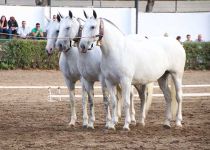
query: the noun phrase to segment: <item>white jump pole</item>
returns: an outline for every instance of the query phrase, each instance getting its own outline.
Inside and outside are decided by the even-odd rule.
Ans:
[[[54,101],[53,98],[59,98],[59,101],[63,100],[62,99],[62,98],[66,98],[70,96],[66,95],[62,95],[61,93],[61,89],[65,89],[68,87],[64,86],[0,86],[0,89],[48,89],[48,101],[50,101],[50,102]],[[210,93],[183,93],[183,97],[209,97],[210,95]],[[182,85],[183,88],[201,88],[210,87],[210,84],[203,84],[199,85]],[[58,95],[53,95],[51,89],[57,89],[58,91]],[[164,95],[162,94],[154,94],[151,96],[156,97],[161,97]],[[98,98],[102,98],[102,95],[94,95],[94,97]],[[102,87],[100,86],[94,86],[94,89],[99,89]],[[81,86],[76,86],[76,89],[81,89]],[[79,95],[74,96],[79,98],[82,96],[80,95]],[[154,88],[158,88],[160,86],[154,86]],[[138,95],[136,94],[133,96],[138,97]]]

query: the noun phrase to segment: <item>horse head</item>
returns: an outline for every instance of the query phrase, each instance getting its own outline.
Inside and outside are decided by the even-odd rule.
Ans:
[[[84,27],[83,25],[82,36],[83,38],[80,40],[79,47],[84,54],[85,52],[86,54],[87,50],[91,50],[95,42],[100,41],[102,39],[103,35],[103,29],[102,25],[103,23],[102,19],[98,19],[97,16],[96,12],[93,9],[93,15],[92,17],[88,17],[86,13],[85,12],[84,10],[84,16],[85,16],[87,20],[85,22]]]
[[[48,55],[52,54],[54,49],[55,49],[55,45],[57,38],[59,30],[59,22],[48,19],[47,20],[48,22],[46,30],[47,34],[47,43],[45,49],[48,54]]]
[[[69,11],[69,15],[66,17],[60,19],[60,23],[59,30],[58,38],[56,42],[56,47],[61,51],[68,51],[72,46],[72,40],[77,36],[79,29],[80,25],[76,18],[72,16],[74,15],[71,13],[73,12]]]

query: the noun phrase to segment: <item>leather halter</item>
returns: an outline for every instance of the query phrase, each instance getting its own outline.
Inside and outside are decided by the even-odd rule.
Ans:
[[[104,23],[102,18],[100,18],[100,23],[99,30],[99,34],[95,36],[100,38],[97,40],[97,45],[100,46],[102,45],[102,42],[101,41],[104,35]]]
[[[76,43],[78,45],[82,35],[82,31],[83,27],[80,22],[78,17],[77,21],[79,22],[79,29],[77,34],[75,38],[73,40],[75,45]],[[70,42],[71,42],[71,41],[70,40]]]

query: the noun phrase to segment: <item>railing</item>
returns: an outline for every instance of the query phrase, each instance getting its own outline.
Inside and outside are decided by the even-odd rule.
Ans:
[[[153,12],[206,12],[210,11],[210,0],[156,0],[153,8]],[[55,7],[61,6],[70,7],[127,7],[125,8],[135,7],[135,0],[50,0],[50,6]],[[35,6],[35,0],[8,0],[0,0],[0,5],[14,5],[31,6]],[[139,0],[139,11],[144,12],[146,7],[147,1],[145,0]]]
[[[69,95],[63,94],[61,94],[61,89],[67,89],[67,87],[65,86],[0,86],[0,89],[48,89],[48,100],[49,102],[62,101],[64,100],[69,101],[68,96],[69,98]],[[185,93],[184,91],[183,96],[184,97],[209,97],[210,95],[210,91],[208,92],[203,92]],[[210,88],[210,85],[208,84],[202,84],[200,85],[184,85],[181,87],[186,88]],[[164,95],[157,92],[153,94],[153,97],[161,97]],[[97,94],[93,96],[97,98],[102,98],[102,96],[101,94]],[[94,90],[101,89],[101,86],[94,86]],[[78,94],[74,96],[81,99],[81,94]],[[57,91],[56,93],[52,93],[52,89],[57,89]],[[74,88],[78,89],[81,89],[81,86],[77,86]],[[154,88],[159,88],[159,86],[154,86]],[[135,93],[134,97],[138,97],[137,93],[136,95]]]

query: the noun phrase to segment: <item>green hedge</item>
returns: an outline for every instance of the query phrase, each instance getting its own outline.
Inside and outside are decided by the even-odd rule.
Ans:
[[[59,57],[58,52],[56,52],[50,57],[46,54],[45,49],[46,41],[34,40],[9,40],[6,42],[0,43],[2,46],[3,51],[0,51],[2,55],[2,57],[0,57],[0,69],[14,69],[18,68],[25,69],[35,68],[42,69],[58,69],[58,61]],[[190,43],[184,43],[183,45],[186,51],[187,60],[186,63],[185,69],[198,69],[196,70],[210,69],[210,42],[204,42],[200,43],[192,42]]]
[[[188,43],[184,43],[183,45],[185,49],[186,53],[187,60],[186,61],[185,69],[189,69],[204,70],[210,70],[210,42],[192,42]]]
[[[15,69],[19,68],[24,69],[29,69],[33,68],[42,69],[58,69],[58,52],[55,53],[51,56],[49,58],[45,50],[46,42],[47,41],[37,40],[13,40],[9,41],[9,40],[2,44],[2,55],[0,63],[0,69]]]

